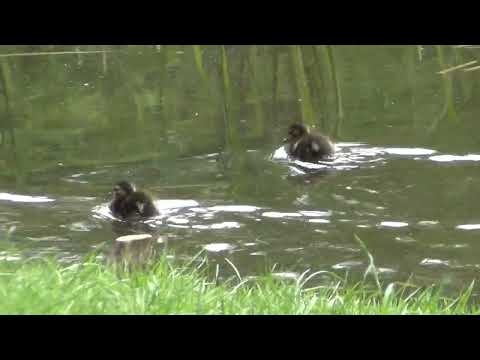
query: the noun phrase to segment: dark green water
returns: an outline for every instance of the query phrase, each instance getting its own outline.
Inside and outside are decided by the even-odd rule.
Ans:
[[[0,259],[7,261],[46,255],[58,255],[65,261],[73,261],[101,246],[108,254],[117,235],[146,231],[162,236],[181,258],[192,256],[206,246],[212,263],[220,265],[220,271],[232,273],[225,257],[234,263],[242,275],[252,275],[277,265],[276,270],[301,273],[307,269],[362,275],[369,263],[354,238],[355,233],[365,242],[386,281],[405,280],[411,275],[420,283],[440,283],[458,287],[478,277],[480,264],[480,206],[477,201],[479,192],[480,128],[479,76],[476,47],[428,46],[5,46],[0,48],[0,133],[0,230],[11,237],[2,236]],[[300,119],[334,137],[339,149],[334,164],[305,171],[301,164],[288,162],[281,157],[281,141],[289,124]],[[143,229],[120,228],[105,212],[113,182],[127,178],[154,196],[163,213]],[[468,66],[442,74],[438,71],[471,62]]]

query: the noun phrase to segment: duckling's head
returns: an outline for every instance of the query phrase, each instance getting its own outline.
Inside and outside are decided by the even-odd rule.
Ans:
[[[113,197],[115,200],[124,198],[135,191],[135,190],[134,186],[130,183],[126,181],[121,181],[117,183],[116,183],[113,189]]]
[[[303,124],[299,123],[294,123],[289,127],[288,132],[288,136],[284,139],[284,143],[291,143],[295,142],[309,132],[308,128]]]

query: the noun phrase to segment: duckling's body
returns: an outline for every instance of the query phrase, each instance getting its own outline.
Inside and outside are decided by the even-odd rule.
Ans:
[[[294,124],[289,127],[288,136],[284,141],[286,143],[286,150],[289,156],[305,162],[314,162],[325,159],[333,155],[335,151],[334,145],[327,136],[317,133],[312,133],[304,124]]]
[[[113,215],[122,219],[127,219],[131,220],[136,219],[143,219],[158,215],[158,211],[155,206],[151,198],[145,193],[140,191],[136,191],[132,184],[125,181],[121,181],[114,186],[113,193],[113,199],[109,207]]]

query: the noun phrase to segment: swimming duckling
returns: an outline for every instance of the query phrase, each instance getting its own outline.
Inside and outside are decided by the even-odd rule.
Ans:
[[[308,162],[315,162],[319,160],[323,160],[333,155],[335,150],[332,142],[327,136],[317,133],[311,133],[308,128],[308,127],[300,123],[295,123],[290,126],[288,132],[288,137],[284,139],[284,143],[287,143],[286,148],[288,155],[301,161]]]
[[[144,192],[136,191],[133,185],[126,181],[121,181],[116,184],[113,189],[113,199],[109,207],[114,216],[124,219],[148,218],[159,214],[151,198],[146,194]]]

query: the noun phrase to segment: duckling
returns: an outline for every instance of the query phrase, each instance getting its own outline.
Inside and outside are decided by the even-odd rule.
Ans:
[[[288,137],[284,139],[284,143],[286,143],[286,150],[289,156],[305,162],[315,162],[319,160],[323,160],[333,155],[335,151],[334,146],[330,139],[326,136],[322,134],[310,132],[306,125],[299,123],[294,123],[289,128],[288,133]]]
[[[126,181],[120,181],[113,187],[113,198],[109,206],[110,210],[114,216],[124,219],[148,218],[159,214],[151,198],[145,192],[136,191],[133,185]]]

